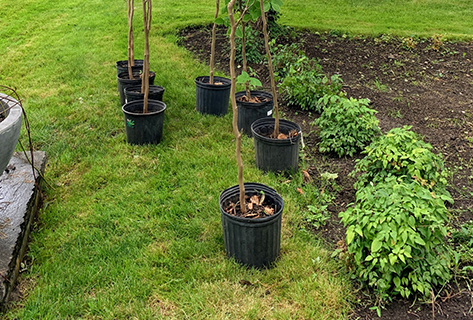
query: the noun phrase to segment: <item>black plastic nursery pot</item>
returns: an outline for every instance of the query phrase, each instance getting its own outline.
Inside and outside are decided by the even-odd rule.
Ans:
[[[273,109],[273,101],[272,94],[264,91],[259,91],[255,90],[250,92],[252,97],[256,97],[262,102],[256,103],[244,101],[240,101],[242,97],[246,96],[246,91],[241,91],[236,93],[236,99],[238,110],[238,116],[237,123],[238,129],[249,136],[252,136],[251,129],[251,125],[255,120],[266,117],[271,117]]]
[[[144,93],[141,93],[141,86],[133,86],[129,87],[125,87],[125,103],[137,100],[143,100],[144,98]],[[154,100],[163,101],[163,95],[165,90],[163,86],[150,85],[149,88],[148,99]]]
[[[231,84],[231,80],[221,77],[214,77],[214,84],[209,83],[210,76],[203,76],[195,78],[196,90],[196,109],[199,113],[220,116],[225,115],[228,111],[230,94]]]
[[[134,79],[129,79],[129,77],[128,72],[121,72],[117,77],[118,86],[118,90],[120,94],[120,103],[122,106],[126,103],[125,99],[126,99],[124,90],[128,87],[135,86],[141,86],[142,81],[141,74],[140,72],[135,72],[133,73]],[[149,81],[149,85],[154,85],[155,73],[151,71],[150,70]]]
[[[162,101],[152,100],[148,100],[148,113],[143,113],[143,108],[144,100],[136,100],[127,103],[121,107],[124,114],[127,143],[136,145],[151,144],[157,144],[161,141],[163,133],[164,113],[166,106]]]
[[[286,120],[280,120],[280,132],[288,136],[291,131],[295,130],[298,134],[294,137],[285,139],[275,139],[270,137],[274,130],[275,118],[262,118],[255,121],[251,126],[252,133],[254,138],[256,161],[256,166],[263,171],[275,171],[298,170],[299,150],[299,144],[302,134],[300,126],[293,122]]]
[[[128,72],[128,60],[122,60],[116,62],[117,75],[118,75],[123,72]],[[142,69],[143,71],[143,60],[139,60],[135,59],[134,62],[134,66],[132,66],[132,72],[140,72]]]
[[[235,216],[227,213],[223,208],[231,201],[235,203],[239,200],[239,186],[237,185],[224,190],[220,195],[219,202],[226,255],[233,258],[240,263],[249,267],[262,268],[267,268],[271,266],[279,256],[280,252],[282,214],[284,206],[284,202],[280,195],[273,189],[258,183],[245,183],[245,193],[250,196],[264,192],[265,197],[273,200],[275,207],[275,211],[274,215],[267,217],[254,219]]]

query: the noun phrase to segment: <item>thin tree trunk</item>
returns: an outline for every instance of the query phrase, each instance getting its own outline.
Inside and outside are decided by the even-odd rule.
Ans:
[[[149,73],[150,75],[149,66],[149,34],[151,22],[151,11],[152,9],[151,0],[143,0],[143,12],[144,26],[145,42],[144,57],[142,81],[142,93],[144,93],[143,113],[148,113],[148,106],[149,84]]]
[[[214,83],[214,72],[215,56],[216,36],[216,23],[214,22],[212,29],[211,49],[210,64],[210,76],[209,83],[212,84]],[[216,0],[216,4],[215,21],[218,17],[219,9],[219,4],[220,0]]]
[[[274,76],[274,72],[270,50],[269,45],[269,38],[267,30],[267,23],[265,14],[264,9],[264,4],[263,0],[260,0],[261,17],[263,24],[263,31],[265,43],[265,47],[268,61],[268,66],[271,84],[272,93],[273,97],[275,120],[275,124],[274,131],[272,135],[273,138],[277,138],[279,134],[279,112],[277,94],[276,86]]]
[[[233,112],[233,130],[236,140],[236,155],[238,167],[238,180],[240,192],[240,206],[242,214],[246,213],[245,190],[243,180],[243,164],[241,154],[241,139],[242,133],[238,129],[237,122],[238,114],[238,110],[236,102],[235,91],[236,83],[235,60],[235,54],[236,50],[235,45],[235,39],[236,25],[233,13],[233,10],[236,0],[231,0],[227,7],[231,25],[230,42],[231,46],[230,57],[230,64],[231,86],[231,93],[230,93]]]
[[[133,23],[134,7],[134,0],[129,0],[127,1],[128,9],[128,24],[129,28],[128,33],[128,69],[129,79],[133,79],[132,66],[134,66],[134,45],[133,30],[132,21]]]

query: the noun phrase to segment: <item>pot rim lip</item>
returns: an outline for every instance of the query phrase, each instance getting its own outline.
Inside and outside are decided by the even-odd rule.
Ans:
[[[2,131],[16,124],[18,122],[16,121],[21,121],[22,117],[22,110],[20,105],[18,101],[12,97],[2,93],[0,93],[0,100],[9,107],[11,107],[8,111],[8,113],[5,119],[1,122],[0,123],[0,131]]]
[[[165,88],[161,86],[155,85],[149,85],[150,91],[151,92],[158,92],[165,91]],[[125,90],[125,92],[129,92],[134,89],[137,88],[141,88],[141,85],[135,85],[127,87],[123,90]],[[157,89],[153,91],[152,91],[151,88]]]
[[[272,93],[264,90],[250,90],[250,93],[266,95],[271,97],[272,99]],[[236,98],[237,97],[241,96],[246,95],[246,91],[244,90],[243,90],[235,93]]]
[[[118,60],[117,62],[116,60],[116,65],[118,65],[120,63],[128,63],[128,60]],[[142,59],[134,59],[135,62],[144,62],[144,60]]]
[[[125,72],[121,72],[117,75],[117,79],[122,80],[130,81],[139,80],[141,81],[141,77],[140,79],[132,79],[121,77],[120,76],[124,74],[127,75],[128,75],[128,73],[126,70]],[[150,71],[150,78],[153,77],[155,77],[156,73],[154,71]]]
[[[279,120],[281,125],[281,123],[283,123],[292,127],[296,130],[298,134],[297,137],[293,138],[281,139],[277,139],[269,137],[264,136],[255,131],[254,127],[256,127],[261,123],[259,122],[268,121],[275,121],[275,118],[265,117],[266,118],[261,118],[254,121],[251,125],[251,131],[254,137],[259,137],[257,138],[261,140],[272,141],[279,141],[284,142],[288,141],[291,142],[298,139],[302,136],[302,130],[300,126],[296,123],[288,120],[282,119]]]
[[[284,199],[272,188],[266,185],[259,183],[249,182],[244,183],[245,187],[245,191],[251,189],[251,186],[262,186],[265,188],[270,190],[270,192],[265,193],[273,198],[277,198],[280,200],[281,206],[277,209],[276,213],[270,216],[262,218],[258,218],[254,219],[243,217],[239,217],[229,214],[223,210],[222,205],[224,200],[222,196],[225,192],[229,192],[233,188],[238,195],[239,191],[239,185],[234,185],[222,191],[219,197],[219,206],[221,214],[231,219],[236,221],[254,224],[264,223],[272,220],[276,219],[281,216],[283,211],[284,205]],[[253,188],[254,191],[257,188]]]
[[[236,93],[235,92],[235,97],[238,109],[239,108],[243,108],[248,110],[263,109],[271,107],[270,110],[272,110],[274,106],[273,103],[274,105],[273,97],[271,93],[265,91],[255,90],[251,90],[252,95],[261,97],[268,98],[268,101],[259,102],[241,101],[237,98],[243,97],[241,96],[246,96],[246,91],[240,91]]]
[[[197,83],[201,85],[216,87],[218,88],[225,87],[228,85],[231,85],[231,80],[227,78],[218,76],[214,76],[214,79],[218,79],[225,83],[222,85],[217,85],[203,82],[198,79],[203,79],[210,78],[210,76],[199,76],[195,78],[194,82],[197,84]]]
[[[129,105],[142,103],[145,101],[142,99],[140,100],[135,100],[128,102],[122,106],[122,109],[123,113],[130,115],[137,116],[142,116],[153,115],[157,114],[162,113],[166,110],[167,107],[165,103],[161,101],[149,99],[148,104],[152,103],[153,104],[161,105],[162,109],[156,111],[145,113],[147,114],[133,112],[126,110],[125,107],[129,106]]]

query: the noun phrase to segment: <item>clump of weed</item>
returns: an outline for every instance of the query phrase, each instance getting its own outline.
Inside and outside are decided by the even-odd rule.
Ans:
[[[273,55],[275,70],[277,78],[280,82],[280,91],[283,97],[289,104],[298,106],[302,109],[311,111],[322,112],[324,106],[320,102],[320,98],[326,95],[335,95],[339,94],[342,87],[342,78],[337,74],[330,76],[324,74],[318,60],[308,58],[301,49],[299,45],[292,44],[278,47],[277,51]]]

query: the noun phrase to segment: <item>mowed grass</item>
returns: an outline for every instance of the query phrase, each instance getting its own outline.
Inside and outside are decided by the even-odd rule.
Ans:
[[[243,157],[245,168],[245,180],[263,183],[275,188],[285,199],[281,256],[273,269],[261,271],[246,269],[225,257],[217,198],[222,190],[238,182],[230,114],[220,118],[199,115],[195,110],[195,77],[208,74],[208,69],[175,43],[177,29],[190,24],[205,24],[211,22],[214,3],[206,1],[154,1],[151,41],[151,70],[156,71],[156,83],[165,87],[166,110],[164,140],[158,146],[131,146],[126,144],[124,123],[116,87],[115,61],[126,59],[127,36],[126,1],[96,0],[85,1],[2,0],[0,7],[3,19],[0,28],[0,83],[16,87],[23,100],[31,125],[34,148],[48,153],[48,165],[45,176],[50,185],[44,188],[44,205],[33,233],[28,256],[32,263],[19,281],[23,299],[13,304],[4,317],[11,319],[160,319],[333,319],[348,318],[353,290],[344,267],[329,257],[331,253],[315,236],[302,228],[302,215],[308,204],[317,203],[320,192],[313,184],[303,184],[299,173],[289,177],[263,173],[255,168],[253,144],[249,138],[243,138]],[[322,1],[287,1],[281,20],[288,25],[326,30],[335,28],[349,32],[371,32],[340,16],[339,25],[333,26],[333,18],[317,18],[318,11],[299,8],[320,8]],[[143,46],[141,4],[136,0],[135,27],[136,57],[142,56]],[[456,1],[459,6],[430,6],[438,15],[449,8],[459,15],[470,6],[466,1]],[[346,15],[351,2],[338,1],[324,5],[325,10]],[[377,16],[376,5],[368,18],[352,4],[355,19],[369,24]],[[447,31],[458,36],[472,34],[467,18],[463,25],[458,21],[458,31]],[[389,32],[404,35],[401,21]],[[410,5],[427,6],[424,2],[409,2]],[[413,30],[421,34],[428,32],[419,27]],[[430,27],[439,22],[433,16]],[[440,34],[441,27],[431,32]],[[26,143],[24,131],[21,140]]]
[[[441,34],[444,39],[458,40],[460,39],[469,40],[473,39],[473,20],[470,18],[473,12],[473,2],[468,0],[381,0],[377,1],[367,0],[343,0],[323,1],[319,0],[311,1],[286,0],[282,10],[283,14],[281,22],[295,27],[322,30],[335,30],[355,35],[359,34],[375,36],[381,34],[394,34],[398,36],[407,37],[413,36],[428,37]]]

